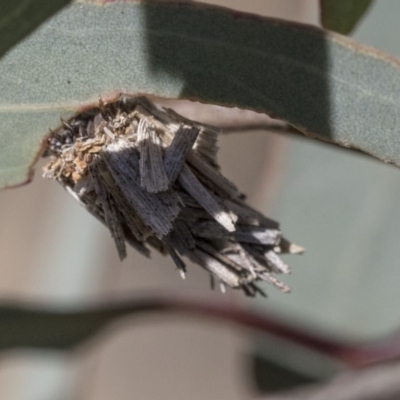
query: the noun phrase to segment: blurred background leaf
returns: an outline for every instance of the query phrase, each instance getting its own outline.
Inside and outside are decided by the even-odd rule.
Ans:
[[[400,314],[398,309],[400,272],[399,263],[400,212],[397,199],[400,195],[400,175],[397,169],[380,164],[360,154],[350,154],[313,142],[294,138],[290,140],[282,139],[285,150],[281,155],[284,159],[284,173],[278,187],[279,194],[270,213],[280,221],[285,231],[291,232],[291,238],[305,246],[307,250],[305,256],[287,259],[293,269],[293,274],[287,281],[293,289],[290,298],[271,293],[268,305],[258,301],[259,308],[277,311],[288,320],[297,320],[304,326],[338,337],[343,336],[358,341],[378,340],[398,330],[400,325]],[[399,56],[400,48],[397,38],[397,17],[400,12],[400,3],[395,1],[374,2],[372,10],[354,31],[354,39]],[[306,352],[298,356],[286,344],[263,340],[257,337],[256,357],[276,362],[280,365],[304,374],[306,365],[309,377],[320,378],[330,375],[331,360],[321,360]],[[272,189],[266,184],[258,193],[257,207],[265,211],[266,195]],[[268,386],[269,378],[265,376],[264,386]],[[376,75],[376,79],[385,80],[385,76]]]
[[[352,32],[359,21],[368,10],[373,0],[320,0],[321,23],[324,28],[346,35]]]

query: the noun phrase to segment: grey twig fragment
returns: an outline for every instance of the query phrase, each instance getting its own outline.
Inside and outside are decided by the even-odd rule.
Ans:
[[[165,170],[169,180],[173,184],[177,178],[183,167],[187,157],[192,150],[194,144],[199,132],[199,128],[181,125],[177,131],[175,135],[173,140],[170,145],[167,149],[165,154],[164,165]]]
[[[197,240],[197,244],[199,248],[215,258],[228,267],[233,271],[241,272],[243,268],[242,265],[236,263],[228,257],[226,256],[222,253],[215,249],[215,248],[205,241]]]
[[[217,154],[218,150],[217,141],[218,135],[221,130],[214,127],[208,126],[204,126],[201,130],[197,140],[194,146],[194,149],[198,155],[199,154],[208,162],[213,165],[217,165]]]
[[[193,250],[196,246],[197,241],[192,234],[191,229],[187,225],[183,219],[177,218],[175,221],[173,229],[167,237],[168,243],[171,243],[182,255],[186,255],[188,251]]]
[[[137,150],[131,145],[122,140],[120,140],[114,143],[110,143],[103,152],[103,156],[116,183],[125,194],[127,200],[145,223],[154,230],[157,235],[164,236],[171,230],[173,221],[179,212],[178,198],[171,193],[165,195],[166,199],[164,200],[155,193],[151,193],[142,188],[140,184],[139,167],[139,156]]]
[[[164,240],[164,246],[165,246],[167,250],[175,264],[183,280],[184,279],[186,278],[186,266],[182,259],[179,256],[175,250],[174,247],[169,244],[168,240]]]
[[[281,272],[285,274],[289,274],[292,272],[291,271],[288,265],[282,261],[282,259],[272,250],[268,250],[263,254],[268,265],[271,269],[273,272],[277,272],[277,273]]]
[[[166,173],[164,169],[164,163],[162,153],[162,148],[160,139],[156,133],[154,127],[149,123],[147,119],[143,118],[139,122],[137,130],[138,139],[138,147],[140,154],[140,164],[141,186],[145,188],[147,191],[155,193],[168,190],[169,185],[169,181]]]
[[[100,174],[108,190],[114,197],[118,208],[124,217],[124,220],[127,226],[135,238],[139,241],[143,241],[151,235],[151,231],[144,223],[137,214],[132,212],[132,207],[126,197],[116,183],[112,177],[110,171],[106,168],[100,168]],[[104,160],[101,164],[105,164]]]
[[[227,230],[231,232],[235,230],[235,223],[237,219],[233,212],[228,212],[225,206],[220,202],[202,185],[188,166],[184,165],[179,177],[179,182],[186,191],[217,221]]]
[[[225,282],[230,286],[234,288],[239,287],[241,284],[240,277],[235,273],[227,269],[225,265],[211,255],[198,248],[188,253],[188,257],[194,262],[198,263],[221,280],[221,281]]]
[[[96,162],[89,167],[89,170],[93,180],[97,198],[100,203],[104,213],[105,222],[109,228],[117,249],[119,257],[121,261],[126,258],[125,233],[124,235],[122,217],[111,194],[102,183]]]
[[[213,184],[213,188],[223,193],[226,197],[231,198],[235,198],[240,196],[240,193],[236,187],[227,179],[223,176],[210,164],[200,158],[197,154],[192,152],[188,157],[189,163],[199,171],[202,175],[205,178]]]
[[[284,237],[281,239],[280,248],[280,252],[282,253],[299,254],[303,254],[305,250],[304,248],[296,244],[290,242],[286,239]]]
[[[201,266],[217,279],[222,291],[227,286],[243,289],[246,294],[253,296],[258,293],[265,294],[255,283],[265,281],[286,292],[290,289],[276,278],[275,274],[290,273],[288,266],[279,258],[278,253],[298,253],[303,249],[283,239],[277,222],[269,219],[247,205],[238,189],[219,172],[217,161],[217,128],[191,121],[170,110],[160,110],[146,98],[122,95],[119,99],[106,104],[102,102],[98,106],[77,115],[69,121],[63,121],[61,127],[50,134],[46,154],[51,156],[51,160],[45,168],[44,176],[58,181],[92,214],[108,227],[115,242],[120,259],[126,257],[125,241],[146,256],[150,254],[149,247],[161,253],[170,255],[182,277],[186,275],[185,257]]]
[[[194,233],[201,237],[211,239],[230,239],[242,242],[274,246],[280,243],[281,233],[279,230],[260,227],[236,225],[236,230],[232,232],[225,230],[224,227],[212,221],[198,222],[193,228]]]
[[[237,199],[233,200],[227,199],[224,202],[228,208],[234,212],[239,218],[238,222],[248,225],[252,225],[261,226],[272,229],[279,229],[279,223],[273,220],[266,217],[246,204]]]

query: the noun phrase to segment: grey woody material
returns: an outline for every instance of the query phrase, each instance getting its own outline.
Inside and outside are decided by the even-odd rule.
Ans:
[[[58,181],[90,212],[107,226],[115,243],[121,261],[126,257],[126,242],[146,256],[150,256],[150,248],[171,256],[181,276],[185,276],[186,268],[184,257],[204,268],[225,287],[242,288],[248,296],[264,292],[256,285],[256,281],[265,281],[284,291],[289,291],[288,287],[278,280],[275,274],[290,274],[290,269],[278,256],[282,253],[300,253],[304,250],[283,238],[278,224],[247,205],[238,189],[220,173],[217,161],[217,144],[218,128],[186,119],[170,109],[159,109],[146,98],[121,95],[116,100],[96,106],[77,115],[49,135],[46,156],[50,156],[50,161],[44,169],[44,176]]]

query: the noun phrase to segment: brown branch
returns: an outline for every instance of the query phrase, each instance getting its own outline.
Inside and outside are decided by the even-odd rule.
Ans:
[[[212,317],[225,321],[233,322],[245,327],[256,329],[263,332],[274,335],[310,349],[337,359],[353,367],[362,367],[400,358],[400,336],[398,333],[377,342],[361,344],[341,341],[328,336],[324,336],[314,333],[310,330],[303,329],[295,324],[291,325],[272,314],[264,313],[262,314],[229,305],[223,302],[215,303],[210,303],[187,299],[171,298],[159,298],[157,302],[158,306],[154,310],[160,309],[192,315],[202,316],[207,318]]]

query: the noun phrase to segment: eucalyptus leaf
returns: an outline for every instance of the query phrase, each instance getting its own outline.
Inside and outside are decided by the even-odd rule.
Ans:
[[[0,188],[21,183],[30,178],[32,166],[41,149],[41,143],[49,129],[60,125],[60,115],[65,118],[102,97],[106,99],[120,92],[147,94],[168,98],[185,98],[205,102],[250,109],[276,116],[290,123],[307,135],[345,146],[359,149],[385,161],[400,165],[400,63],[389,56],[358,44],[344,37],[308,26],[243,14],[225,9],[196,4],[114,2],[106,5],[78,2],[71,5],[40,27],[34,34],[14,48],[0,60]]]
[[[70,2],[72,0],[12,0],[0,0],[0,35],[1,39],[0,44],[0,57],[13,46],[25,37],[44,21]]]
[[[170,296],[153,296],[151,297],[135,298],[109,303],[70,309],[50,307],[4,303],[0,304],[0,351],[16,348],[27,348],[65,350],[70,350],[96,335],[112,323],[124,317],[137,318],[141,315],[160,314],[179,314],[184,316],[199,317],[234,323],[242,327],[254,329],[274,336],[289,343],[293,343],[340,362],[355,366],[359,366],[398,358],[400,349],[393,347],[390,352],[386,351],[398,340],[396,334],[383,341],[358,344],[341,338],[335,339],[328,335],[324,336],[302,328],[292,320],[289,325],[273,315],[262,314],[235,307],[228,303],[211,301],[207,302],[196,299],[174,297]]]
[[[188,298],[182,299],[170,297],[155,297],[135,298],[122,301],[78,308],[46,307],[35,305],[25,306],[21,304],[3,302],[0,306],[0,351],[15,348],[28,348],[62,350],[69,350],[94,336],[111,323],[123,317],[128,316],[136,321],[138,316],[142,314],[161,313],[181,313],[192,316],[204,316],[210,318],[216,317],[221,320],[234,321],[249,327],[259,327],[263,322],[263,318],[239,309],[234,309],[229,305],[192,301]]]
[[[320,0],[321,20],[322,25],[326,28],[343,34],[350,34],[357,24],[372,4],[372,0]]]
[[[140,314],[167,310],[178,311],[185,308],[184,304],[177,301],[153,297],[155,298],[133,299],[123,302],[116,302],[107,305],[102,304],[77,308],[46,307],[3,302],[0,306],[0,351],[15,348],[29,348],[67,350],[73,348],[98,333],[109,324],[117,319],[128,315],[136,317]]]

